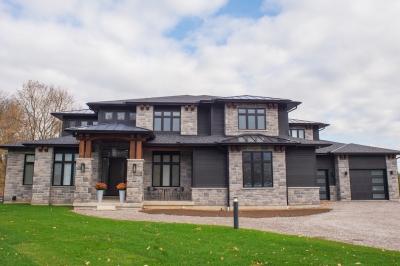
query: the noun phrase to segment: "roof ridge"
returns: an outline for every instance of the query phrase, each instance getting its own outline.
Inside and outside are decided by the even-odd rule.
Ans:
[[[332,153],[348,145],[349,144],[345,144],[343,145],[338,148],[331,151],[329,152]]]

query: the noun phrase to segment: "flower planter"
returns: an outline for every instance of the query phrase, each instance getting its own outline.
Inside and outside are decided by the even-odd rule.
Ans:
[[[104,190],[97,190],[97,195],[98,203],[101,203],[102,201],[103,196],[104,192]]]
[[[120,203],[123,203],[125,199],[126,194],[126,190],[119,190]]]

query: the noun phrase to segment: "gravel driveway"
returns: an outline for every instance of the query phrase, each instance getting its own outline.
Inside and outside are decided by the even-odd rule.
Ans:
[[[240,228],[246,228],[288,234],[315,237],[379,248],[400,251],[400,202],[335,202],[325,206],[333,210],[326,213],[308,216],[294,217],[254,218],[240,218],[239,223]],[[80,214],[107,218],[125,220],[182,223],[188,223],[218,225],[233,226],[233,218],[219,217],[200,217],[146,214],[133,209],[126,210],[108,211],[84,210],[76,210],[75,212]]]

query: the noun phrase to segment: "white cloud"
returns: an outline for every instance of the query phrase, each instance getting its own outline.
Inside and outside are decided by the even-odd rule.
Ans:
[[[30,79],[62,86],[69,89],[82,102],[178,94],[202,94],[225,95],[252,94],[293,99],[304,102],[290,116],[297,118],[324,122],[332,124],[320,134],[334,139],[367,140],[367,144],[384,145],[389,144],[400,150],[400,143],[396,139],[400,130],[400,121],[398,112],[400,75],[400,44],[399,25],[400,1],[387,1],[383,4],[376,1],[307,1],[283,0],[265,1],[262,10],[266,12],[280,11],[278,16],[256,19],[214,15],[225,4],[228,0],[166,1],[111,1],[14,1],[14,7],[0,1],[0,89],[12,92]],[[204,22],[200,28],[195,29],[182,42],[164,36],[182,19],[193,16],[201,18]],[[187,46],[195,49],[189,54]]]

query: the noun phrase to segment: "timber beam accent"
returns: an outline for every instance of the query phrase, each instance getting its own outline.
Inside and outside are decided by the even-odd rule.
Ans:
[[[130,143],[130,147],[129,158],[132,159],[142,159],[143,155],[142,142],[146,141],[149,137],[148,135],[136,134],[88,134],[78,133],[80,134],[75,134],[75,138],[80,141],[79,144],[79,158],[91,158],[92,148],[92,142],[95,140],[105,140],[109,139],[122,140],[128,141]]]

